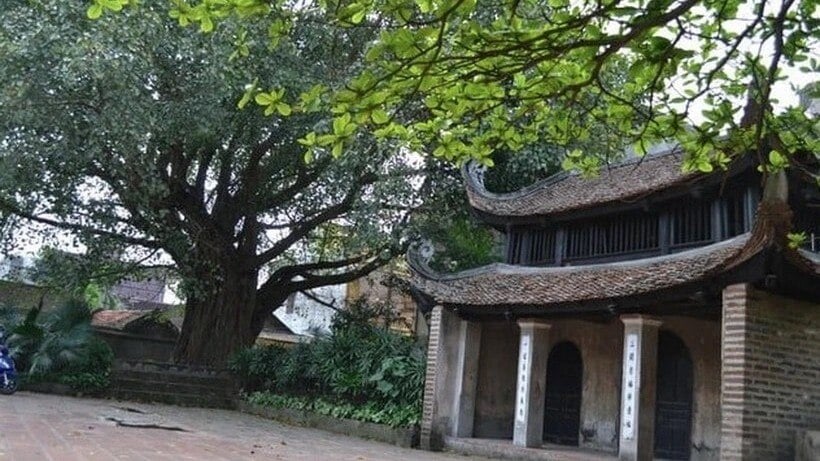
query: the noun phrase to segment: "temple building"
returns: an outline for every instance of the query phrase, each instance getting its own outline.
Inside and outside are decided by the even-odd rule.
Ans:
[[[468,198],[475,214],[504,235],[507,261],[454,274],[435,273],[417,251],[410,256],[414,297],[431,314],[421,438],[425,448],[542,459],[794,460],[796,439],[802,431],[820,429],[820,261],[816,238],[820,233],[820,187],[798,167],[762,177],[754,155],[737,159],[724,171],[709,174],[682,171],[682,153],[673,149],[610,166],[591,180],[566,171],[515,193],[494,194],[484,188],[482,171],[473,164],[465,168]],[[803,241],[788,237],[805,230]]]

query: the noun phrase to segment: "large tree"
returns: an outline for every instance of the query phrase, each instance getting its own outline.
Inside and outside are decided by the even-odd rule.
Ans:
[[[37,230],[60,229],[91,251],[96,248],[137,261],[171,262],[181,278],[186,299],[185,318],[175,355],[178,361],[217,366],[238,349],[253,342],[270,313],[292,293],[350,281],[382,265],[406,245],[407,219],[428,191],[420,174],[425,164],[405,157],[388,143],[377,143],[365,133],[356,133],[324,112],[328,92],[360,70],[361,52],[374,35],[372,29],[333,29],[307,11],[298,19],[300,25],[271,52],[268,41],[255,39],[268,24],[246,21],[239,27],[224,21],[216,33],[207,36],[176,26],[151,4],[92,22],[69,1],[7,1],[0,20],[0,211],[27,219]],[[317,150],[309,159],[299,139],[328,125],[351,135],[335,153]],[[257,77],[273,90],[254,95],[255,103],[240,111],[243,86]]]

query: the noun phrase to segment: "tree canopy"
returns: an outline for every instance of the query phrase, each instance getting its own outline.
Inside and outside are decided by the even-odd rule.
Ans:
[[[785,167],[797,152],[819,153],[818,128],[796,104],[785,105],[778,99],[802,84],[791,79],[799,73],[807,82],[818,77],[818,44],[820,24],[816,0],[577,0],[507,0],[493,3],[475,0],[323,0],[300,2],[249,0],[172,0],[169,15],[182,25],[195,24],[205,33],[219,28],[223,17],[240,16],[248,23],[261,19],[269,25],[268,36],[251,37],[277,45],[307,24],[298,17],[303,11],[318,11],[327,22],[352,29],[378,29],[378,35],[369,45],[362,69],[326,97],[336,123],[303,140],[310,154],[323,149],[338,151],[361,129],[371,131],[379,138],[397,140],[412,149],[457,161],[473,158],[490,165],[497,150],[517,150],[539,140],[549,139],[568,153],[564,166],[593,172],[610,153],[577,149],[573,143],[601,135],[590,130],[592,122],[609,127],[617,142],[629,141],[640,152],[659,140],[677,140],[688,154],[686,167],[710,172],[740,153],[758,151],[769,169]],[[90,16],[130,3],[126,0],[94,0],[88,12]],[[294,101],[299,95],[286,93],[281,96]],[[267,105],[268,95],[256,101]]]
[[[176,356],[179,360],[215,365],[254,340],[269,314],[294,292],[350,281],[387,262],[407,244],[409,216],[429,191],[423,177],[425,163],[406,158],[388,143],[377,143],[366,132],[351,133],[338,160],[320,150],[306,163],[300,137],[337,123],[318,107],[318,100],[275,101],[275,94],[319,94],[335,82],[350,79],[360,67],[360,53],[373,36],[373,30],[331,28],[305,15],[305,26],[271,52],[264,43],[249,44],[249,52],[266,54],[266,59],[244,61],[234,45],[234,38],[259,33],[263,25],[243,24],[241,31],[224,21],[214,37],[179,28],[164,17],[165,11],[149,5],[91,22],[77,6],[58,1],[11,2],[0,17],[0,208],[5,213],[67,232],[96,254],[120,255],[133,261],[171,262],[181,278],[186,299],[186,317]],[[276,90],[253,97],[272,109],[237,110],[245,84],[262,75]]]

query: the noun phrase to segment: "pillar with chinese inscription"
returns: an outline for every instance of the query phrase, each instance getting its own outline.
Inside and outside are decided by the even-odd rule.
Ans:
[[[520,337],[515,410],[513,444],[528,447],[540,447],[543,443],[544,406],[545,400],[546,373],[549,342],[549,324],[535,319],[523,319],[518,322],[520,329]]]
[[[657,357],[658,331],[661,321],[640,315],[625,315],[620,318],[624,325],[624,343],[621,397],[621,410],[619,456],[619,460],[653,460]]]

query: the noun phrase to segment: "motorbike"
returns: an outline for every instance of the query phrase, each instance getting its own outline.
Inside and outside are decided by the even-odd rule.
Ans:
[[[6,344],[5,332],[4,329],[0,326],[0,394],[10,395],[16,391],[18,386],[18,379],[14,361]]]

